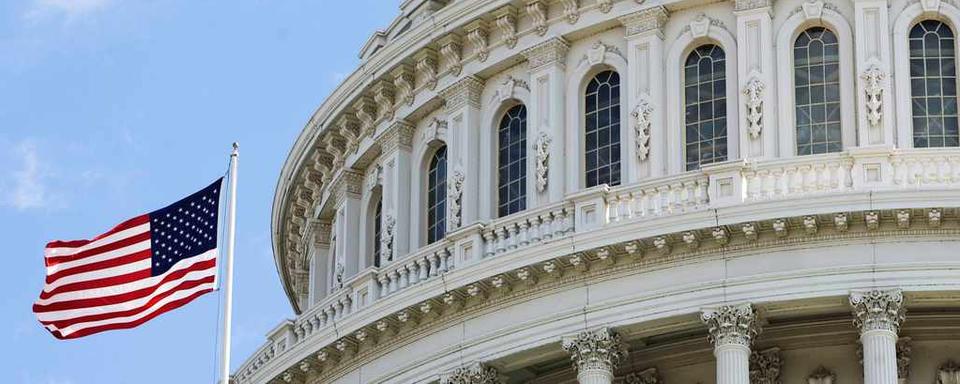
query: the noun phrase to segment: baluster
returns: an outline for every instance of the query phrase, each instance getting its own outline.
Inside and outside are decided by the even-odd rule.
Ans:
[[[342,318],[343,310],[343,304],[338,300],[331,304],[333,306],[334,318],[335,320],[339,320]]]
[[[611,223],[619,221],[619,216],[618,212],[620,203],[618,196],[612,196],[606,199],[606,203],[608,207],[607,214],[607,222]]]
[[[451,252],[450,248],[444,248],[443,250],[443,254],[447,260],[446,265],[447,271],[451,271],[455,269],[456,268],[456,264],[453,252]]]
[[[406,288],[409,285],[407,271],[405,267],[401,266],[400,268],[396,269],[396,272],[399,276],[399,288],[402,289]]]
[[[574,210],[571,208],[563,208],[563,233],[571,233],[575,231],[574,222]]]
[[[657,215],[662,216],[668,214],[669,210],[669,187],[665,185],[656,188],[658,193]]]
[[[541,240],[540,237],[540,221],[539,216],[534,216],[528,220],[530,225],[528,232],[529,243],[537,243]]]
[[[960,181],[960,160],[956,157],[948,157],[949,177],[949,181],[947,182],[954,183]]]
[[[485,258],[493,256],[495,253],[495,246],[494,241],[496,237],[495,233],[491,229],[482,233],[482,237],[484,241],[484,256]]]
[[[406,268],[408,271],[408,279],[410,285],[416,285],[419,281],[418,266],[415,260],[410,263],[411,264],[407,264]]]
[[[512,250],[517,248],[517,232],[518,230],[516,224],[512,223],[507,225],[507,229],[509,234],[507,248]]]
[[[759,200],[759,191],[760,189],[758,181],[757,172],[754,170],[750,170],[745,172],[745,177],[746,183],[745,190],[747,194],[749,200]]]
[[[528,236],[528,232],[529,224],[526,220],[522,220],[517,224],[519,229],[518,234],[518,242],[519,246],[527,246],[529,243]]]
[[[416,260],[418,267],[419,276],[418,280],[421,281],[427,280],[429,277],[429,261],[427,257],[423,256]]]
[[[378,275],[377,280],[379,283],[380,290],[379,293],[379,298],[386,297],[390,293],[389,280],[387,274]]]
[[[690,211],[698,209],[698,190],[697,192],[698,187],[697,184],[698,180],[691,180],[689,181],[683,182],[684,192],[684,205],[686,206],[685,211],[689,210]]]
[[[312,325],[312,329],[315,330],[319,330],[322,325],[321,326],[322,323],[320,318],[321,314],[319,312],[318,314],[314,314],[311,319]]]
[[[506,251],[507,245],[507,236],[505,227],[501,226],[496,229],[497,240],[496,251],[498,253],[502,253]]]
[[[441,273],[448,271],[448,261],[446,255],[447,251],[446,249],[442,249],[436,252],[436,254],[439,259],[439,269]]]
[[[349,315],[349,314],[353,312],[353,301],[349,295],[347,295],[340,299],[340,300],[342,304],[343,312],[343,316]]]
[[[430,263],[430,277],[434,277],[438,275],[440,271],[439,270],[439,262],[438,257],[435,253],[431,253],[430,255],[429,253]]]
[[[389,272],[390,284],[390,291],[391,293],[395,292],[400,288],[399,285],[399,276],[396,271],[391,271]]]
[[[551,231],[554,237],[559,237],[563,236],[564,230],[563,216],[563,212],[562,208],[556,211],[552,212],[553,219],[551,223]]]
[[[553,237],[552,229],[552,215],[549,211],[540,216],[541,220],[540,231],[542,241],[547,241]]]

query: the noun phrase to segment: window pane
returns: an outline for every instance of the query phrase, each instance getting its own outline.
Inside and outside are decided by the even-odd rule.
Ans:
[[[794,56],[794,78],[804,80],[795,82],[796,108],[797,112],[795,116],[797,154],[802,155],[839,151],[842,147],[840,131],[840,93],[839,52],[838,41],[831,30],[821,27],[813,27],[802,32],[795,42],[794,52],[803,51],[808,53],[803,57]]]
[[[429,164],[427,192],[428,196],[427,207],[427,240],[429,244],[441,239],[445,236],[446,229],[445,225],[446,205],[446,146],[441,146],[434,154]]]
[[[911,95],[914,147],[933,147],[956,146],[960,139],[956,128],[957,114],[956,63],[953,32],[946,24],[933,20],[924,20],[914,26],[909,33],[910,59]]]
[[[613,71],[605,71],[596,75],[588,85],[585,97],[585,114],[586,118],[585,133],[585,164],[586,186],[591,187],[601,184],[618,185],[620,181],[620,151],[619,147],[620,133],[620,78],[618,73]],[[593,97],[601,101],[596,103],[589,102]]]
[[[727,138],[726,123],[726,96],[725,53],[718,45],[704,45],[697,48],[687,57],[684,72],[685,128],[685,162],[687,171],[697,169],[706,164],[726,160],[726,142]]]

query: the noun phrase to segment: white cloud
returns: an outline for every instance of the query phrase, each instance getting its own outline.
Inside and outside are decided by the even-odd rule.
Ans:
[[[13,152],[20,164],[19,168],[11,172],[9,176],[10,182],[9,190],[4,193],[4,203],[20,210],[43,207],[49,198],[47,188],[44,182],[44,176],[38,156],[36,144],[28,140],[23,140],[15,146]]]

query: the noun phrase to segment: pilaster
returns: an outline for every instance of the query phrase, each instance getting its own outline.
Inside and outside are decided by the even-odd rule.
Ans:
[[[773,0],[735,0],[735,13],[737,20],[738,87],[742,95],[738,114],[744,119],[740,123],[739,145],[742,158],[767,158],[776,156],[777,144],[776,88],[775,65],[771,7]]]
[[[892,57],[889,37],[888,0],[854,0],[855,12],[854,16],[856,45],[857,117],[858,146],[894,145],[894,108],[892,96]]]
[[[524,51],[530,73],[530,89],[533,105],[528,105],[528,137],[534,137],[537,148],[537,175],[541,175],[542,187],[538,184],[537,192],[530,208],[562,200],[565,194],[566,182],[566,163],[564,154],[565,142],[565,132],[564,111],[562,107],[565,103],[565,64],[570,45],[561,37],[553,37]]]
[[[717,362],[717,384],[750,384],[750,374],[749,363],[751,352],[750,347],[755,336],[760,332],[755,313],[749,303],[734,305],[726,305],[715,308],[702,310],[701,319],[708,326],[709,338],[714,347],[714,352]]]
[[[864,384],[896,384],[898,380],[897,334],[905,315],[902,292],[898,289],[891,290],[875,290],[855,292],[850,293],[850,304],[853,309],[854,325],[859,329],[863,352]]]
[[[480,96],[485,82],[475,76],[467,76],[441,91],[440,94],[445,102],[445,110],[448,116],[448,133],[447,186],[448,190],[447,201],[447,232],[451,232],[463,226],[469,226],[479,219],[478,203],[480,199],[479,193],[484,190],[479,176],[481,155],[479,127],[480,117]]]
[[[469,365],[455,369],[440,375],[440,384],[500,384],[504,382],[500,377],[497,369],[480,362],[476,362]]]
[[[411,157],[412,143],[415,127],[405,120],[398,120],[393,122],[391,126],[379,140],[383,161],[382,216],[382,229],[393,228],[389,232],[390,244],[382,244],[382,249],[385,253],[385,261],[395,260],[407,254],[410,249],[410,224],[398,220],[410,220],[411,214]]]
[[[634,166],[625,168],[637,170],[625,175],[626,183],[633,183],[645,178],[661,176],[666,173],[667,152],[666,131],[666,112],[664,82],[664,55],[663,27],[669,17],[669,13],[664,6],[656,6],[624,16],[619,19],[626,31],[628,63],[628,92],[625,105],[631,109],[631,119],[628,130],[628,159]]]
[[[613,380],[613,373],[628,353],[626,347],[619,334],[609,328],[600,328],[590,331],[584,331],[575,336],[567,337],[562,340],[562,346],[564,350],[571,354],[571,359],[577,372],[577,379],[580,384],[611,384]]]
[[[338,288],[341,284],[359,271],[360,259],[360,240],[358,235],[360,228],[360,211],[363,175],[351,169],[344,169],[333,183],[332,188],[334,195],[335,216],[333,222],[333,236],[336,240],[332,246],[335,258],[334,269],[334,288]]]

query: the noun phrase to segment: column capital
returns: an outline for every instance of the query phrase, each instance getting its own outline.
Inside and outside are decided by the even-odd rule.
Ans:
[[[473,76],[466,76],[455,83],[442,90],[439,94],[445,102],[445,110],[455,110],[465,106],[480,107],[480,98],[484,83],[480,78]]]
[[[662,33],[662,29],[669,17],[669,12],[664,6],[656,6],[626,15],[619,18],[619,20],[626,30],[625,34],[627,38],[647,34],[651,32]]]
[[[415,126],[407,120],[397,119],[391,125],[378,139],[378,144],[380,145],[382,153],[387,154],[391,154],[401,148],[410,149],[412,145],[412,140],[415,130]]]
[[[628,354],[626,347],[620,335],[613,330],[607,327],[589,331],[581,332],[575,336],[565,337],[562,341],[562,348],[570,354],[575,368],[579,371],[594,369],[613,371]]]
[[[443,384],[498,384],[502,383],[499,377],[499,373],[497,369],[480,362],[475,362],[469,365],[455,369],[447,373],[441,374],[440,383]]]
[[[565,66],[565,62],[566,56],[569,50],[569,43],[561,37],[555,36],[523,51],[522,53],[526,58],[528,62],[529,71],[535,71],[552,64],[558,65],[562,67]]]
[[[851,292],[849,300],[851,305],[854,317],[853,321],[861,333],[876,330],[885,330],[897,333],[901,323],[905,317],[905,309],[903,305],[903,297],[901,289],[879,290],[875,290]]]
[[[359,198],[362,193],[362,187],[364,178],[362,174],[352,169],[344,169],[331,184],[331,189],[333,196],[334,206],[338,206],[347,198]]]
[[[715,308],[704,309],[701,314],[701,320],[708,326],[709,338],[715,347],[732,344],[749,347],[754,337],[760,333],[760,327],[757,323],[756,315],[750,303],[743,303],[735,305],[726,305]]]
[[[758,9],[768,8],[772,6],[773,0],[735,0],[735,4],[734,11],[746,11]]]

